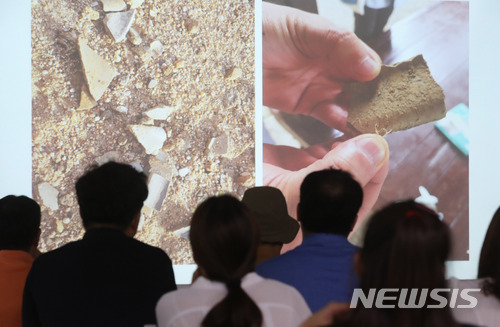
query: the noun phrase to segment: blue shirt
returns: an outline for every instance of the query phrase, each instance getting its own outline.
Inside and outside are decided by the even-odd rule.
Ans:
[[[359,287],[359,281],[354,269],[353,258],[358,248],[348,242],[346,237],[340,235],[316,233],[306,237],[301,245],[286,253],[266,261],[257,266],[256,272],[263,277],[277,280],[294,287],[300,292],[308,304],[312,312],[319,310],[331,301],[350,302],[354,288]]]

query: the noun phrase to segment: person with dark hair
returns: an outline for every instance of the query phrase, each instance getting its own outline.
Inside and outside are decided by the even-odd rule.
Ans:
[[[137,230],[142,206],[148,195],[146,176],[129,165],[115,162],[110,162],[98,167],[91,167],[76,183],[76,193],[83,225],[86,231],[82,240],[76,241],[42,255],[35,261],[27,279],[23,302],[23,326],[142,326],[155,323],[154,307],[161,295],[176,288],[171,260],[163,250],[143,243],[133,238]]]
[[[284,196],[280,190],[276,188],[268,186],[258,186],[246,190],[243,196],[242,201],[250,210],[257,220],[260,233],[260,242],[257,251],[256,265],[276,256],[280,255],[283,245],[289,243],[294,240],[300,228],[298,222],[287,213],[287,204]]]
[[[300,188],[300,200],[297,211],[304,238],[303,243],[294,249],[279,256],[264,262],[256,268],[256,272],[267,278],[279,280],[294,287],[302,294],[312,311],[316,311],[326,305],[329,301],[349,302],[354,288],[359,284],[354,270],[353,258],[358,248],[348,242],[347,237],[355,224],[358,212],[363,202],[363,192],[361,186],[352,177],[349,173],[334,169],[327,169],[310,173],[303,181]]]
[[[25,196],[19,196],[9,195],[0,199],[0,326],[17,327],[22,326],[22,317],[21,313],[23,289],[24,289],[26,278],[31,267],[34,259],[39,253],[37,249],[40,235],[40,229],[41,213],[40,206],[33,200]]]
[[[399,290],[406,289],[408,292],[403,304],[418,303],[416,308],[401,308],[402,291],[399,295],[392,293],[382,302],[386,305],[393,305],[393,308],[377,308],[376,303],[366,305],[361,301],[353,301],[355,307],[343,322],[342,318],[349,309],[336,306],[327,307],[317,313],[329,319],[318,320],[316,313],[301,326],[303,327],[327,326],[334,322],[334,326],[365,327],[423,327],[462,326],[454,320],[450,307],[430,295],[434,289],[447,290],[447,284],[445,278],[445,263],[450,251],[450,232],[448,226],[440,220],[438,214],[432,210],[411,200],[391,204],[375,213],[370,220],[366,231],[363,248],[356,255],[356,266],[361,282],[361,291],[367,296],[371,290],[379,291],[384,289]],[[408,300],[415,289],[420,292],[413,300]],[[321,325],[313,323],[321,320]],[[440,293],[441,298],[447,294]]]
[[[310,315],[310,311],[301,295],[294,288],[276,281],[264,279],[253,272],[259,238],[257,223],[246,206],[230,195],[224,195],[209,198],[199,205],[192,217],[190,232],[190,240],[194,259],[198,266],[201,274],[190,287],[166,294],[157,302],[156,313],[159,327],[176,326],[230,327],[297,326]]]
[[[466,309],[457,308],[452,311],[456,319],[461,322],[489,327],[498,326],[500,319],[500,262],[499,258],[500,248],[500,206],[494,214],[490,223],[484,239],[480,255],[478,270],[478,279],[472,280],[459,280],[455,278],[451,278],[450,283],[450,287],[462,289],[481,289],[481,293],[473,293],[477,299],[478,303],[473,309],[468,308]]]

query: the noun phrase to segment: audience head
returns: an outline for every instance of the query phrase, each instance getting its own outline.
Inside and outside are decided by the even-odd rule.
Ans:
[[[39,205],[33,200],[25,196],[20,196],[8,195],[0,200],[0,250],[21,250],[29,252],[37,247],[40,233],[41,210]]]
[[[260,243],[258,247],[257,254],[256,264],[279,255],[283,244],[290,243],[296,236],[300,228],[299,223],[295,219],[288,215],[288,211],[285,197],[279,189],[268,186],[261,186],[247,189],[243,196],[242,201],[250,210],[256,219],[258,224],[260,236]]]
[[[363,192],[361,187],[357,181],[355,181],[349,173],[340,170],[332,169],[328,169],[320,171],[312,172],[303,181],[300,188],[300,200],[297,211],[299,220],[304,231],[315,233],[327,233],[338,234],[347,236],[351,231],[353,227],[363,200]]]
[[[189,236],[195,261],[198,265],[203,275],[209,279],[225,283],[228,290],[227,296],[213,308],[206,316],[202,324],[203,327],[220,326],[260,326],[262,319],[262,315],[256,304],[241,288],[241,279],[249,272],[253,270],[259,237],[257,224],[247,207],[231,195],[224,195],[209,198],[199,205],[193,214]]]
[[[123,230],[127,229],[133,221],[137,219],[144,202],[148,194],[148,190],[146,180],[146,175],[138,171],[130,165],[116,162],[109,162],[99,166],[92,166],[76,183],[76,193],[80,209],[83,225],[86,229],[96,227],[111,227]]]
[[[256,219],[259,227],[260,239],[260,243],[270,243],[285,244],[290,242],[294,239],[298,232],[300,227],[297,221],[289,215],[285,198],[281,191],[276,188],[268,186],[252,187],[244,192],[242,201],[250,210]]]
[[[358,269],[361,273],[361,287],[366,294],[371,289],[379,290],[383,288],[410,289],[427,289],[446,288],[445,271],[445,263],[450,251],[450,234],[448,226],[440,220],[437,213],[428,208],[413,201],[404,201],[391,204],[377,212],[371,217],[357,264]],[[378,326],[440,326],[445,325],[454,327],[454,321],[448,307],[440,309],[429,309],[424,306],[421,310],[417,309],[406,310],[397,308],[389,310],[377,309],[360,309],[355,316],[357,321],[355,325]],[[440,304],[427,296],[425,304]]]
[[[493,216],[488,228],[483,244],[480,256],[478,271],[478,278],[485,278],[483,285],[483,292],[488,295],[491,294],[500,300],[500,260],[498,260],[498,255],[500,252],[500,206]]]

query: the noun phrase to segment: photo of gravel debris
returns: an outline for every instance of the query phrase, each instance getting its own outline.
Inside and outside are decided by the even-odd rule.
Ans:
[[[83,236],[73,182],[91,165],[113,160],[130,163],[147,174],[150,194],[145,203],[138,239],[164,249],[175,264],[193,264],[186,232],[192,211],[207,196],[228,192],[241,196],[245,189],[255,184],[254,2],[245,0],[232,1],[220,0],[94,0],[72,1],[32,0],[32,136],[33,198],[42,205],[42,232],[40,248],[44,253]]]

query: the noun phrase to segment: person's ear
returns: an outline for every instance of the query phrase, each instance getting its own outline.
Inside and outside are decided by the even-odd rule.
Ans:
[[[133,219],[125,231],[125,234],[130,237],[134,237],[138,229],[138,227],[140,220],[141,215],[141,211],[139,211],[134,217]]]
[[[361,278],[363,271],[364,267],[361,259],[361,255],[360,251],[357,251],[354,255],[353,259],[355,271],[359,278]]]

